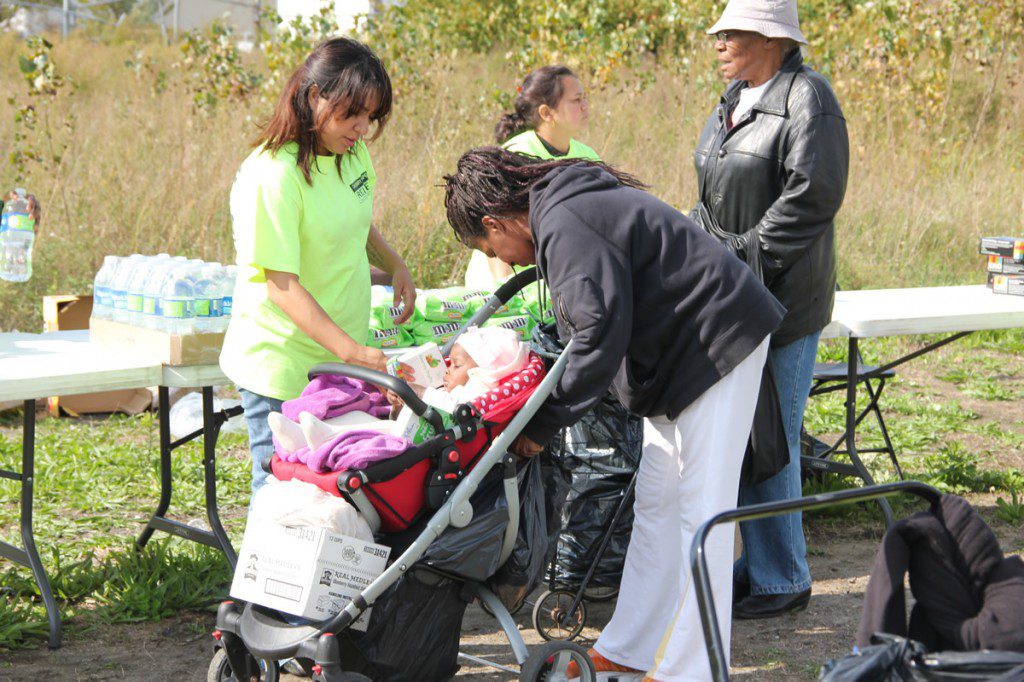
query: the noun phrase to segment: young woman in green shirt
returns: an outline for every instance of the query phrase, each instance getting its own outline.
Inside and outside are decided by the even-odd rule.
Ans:
[[[308,370],[317,363],[337,360],[384,371],[386,359],[380,350],[367,347],[370,300],[370,264],[391,274],[396,304],[404,303],[407,318],[413,310],[415,291],[408,267],[371,224],[376,177],[364,139],[373,128],[372,140],[380,134],[391,112],[392,92],[389,76],[379,58],[364,44],[345,38],[334,38],[319,45],[289,79],[274,112],[236,176],[230,199],[238,269],[232,317],[220,359],[222,370],[240,389],[248,426],[253,467],[253,493],[261,487],[267,477],[263,467],[274,451],[266,416],[303,390]]]
[[[537,69],[526,76],[517,90],[513,111],[502,115],[495,127],[496,142],[507,150],[546,160],[561,158],[576,158],[600,162],[600,158],[592,148],[578,141],[576,137],[586,131],[589,120],[589,105],[583,85],[573,71],[562,65],[549,65]],[[465,277],[465,285],[472,288],[492,289],[501,280],[511,274],[510,267],[496,258],[490,259],[480,252],[474,250]]]

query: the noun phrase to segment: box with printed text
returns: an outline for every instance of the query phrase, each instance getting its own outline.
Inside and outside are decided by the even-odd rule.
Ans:
[[[289,614],[320,621],[334,616],[385,570],[390,552],[389,547],[334,533],[322,528],[284,526],[276,523],[260,522],[246,527],[230,592],[231,597],[282,611]],[[365,632],[370,609],[351,626]]]

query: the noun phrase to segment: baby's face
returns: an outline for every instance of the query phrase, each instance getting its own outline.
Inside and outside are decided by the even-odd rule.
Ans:
[[[452,347],[449,357],[450,362],[443,379],[443,385],[445,389],[450,392],[455,387],[465,385],[469,379],[468,371],[478,366],[460,345],[457,344]]]

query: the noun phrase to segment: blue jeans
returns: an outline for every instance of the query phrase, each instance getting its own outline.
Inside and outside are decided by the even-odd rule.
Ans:
[[[802,513],[796,513],[743,522],[740,526],[744,553],[736,563],[734,574],[738,580],[749,583],[751,595],[793,594],[807,590],[811,585],[811,578],[806,559],[806,543],[802,526]],[[810,391],[820,332],[815,332],[788,344],[771,350],[785,431],[789,450],[789,463],[779,474],[757,485],[740,487],[739,501],[741,506],[800,497],[802,493],[800,453],[800,435],[804,412]]]
[[[251,490],[253,496],[265,484],[268,473],[263,467],[269,463],[274,451],[272,435],[267,419],[270,412],[280,411],[283,401],[251,392],[245,389],[239,388],[249,436],[249,445],[252,462],[252,479]]]

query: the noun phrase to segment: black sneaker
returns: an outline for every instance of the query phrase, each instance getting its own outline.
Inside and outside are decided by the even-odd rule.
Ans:
[[[733,618],[740,620],[765,619],[803,610],[807,607],[811,594],[811,588],[798,593],[769,595],[750,595],[733,605]]]

